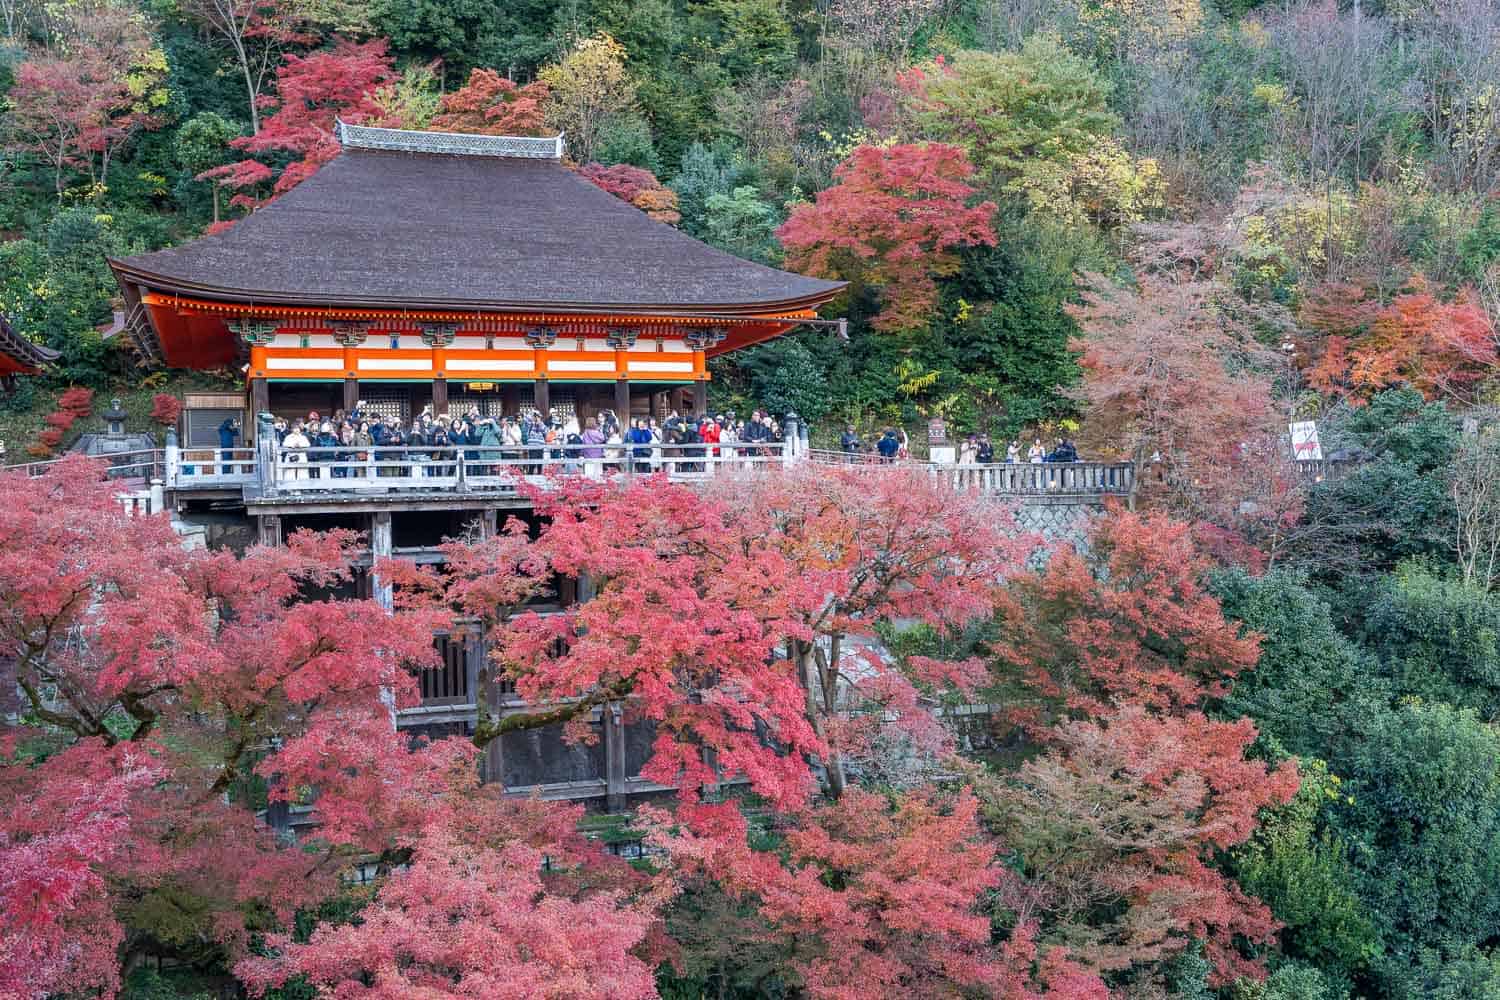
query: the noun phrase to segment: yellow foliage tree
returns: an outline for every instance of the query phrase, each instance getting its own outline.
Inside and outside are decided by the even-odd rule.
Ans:
[[[580,163],[591,162],[602,129],[611,117],[632,110],[636,99],[635,85],[626,68],[626,49],[606,33],[580,41],[561,62],[544,67],[537,76],[549,86],[550,94],[544,112],[548,124],[566,133],[568,147]]]

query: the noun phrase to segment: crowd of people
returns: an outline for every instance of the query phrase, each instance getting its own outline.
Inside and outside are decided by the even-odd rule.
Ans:
[[[1068,438],[1059,438],[1052,449],[1046,449],[1038,436],[1026,451],[1024,461],[1034,464],[1076,462],[1080,461],[1076,445]],[[960,445],[957,454],[957,465],[997,465],[995,448],[987,433],[969,434]],[[886,427],[874,444],[873,451],[883,461],[897,461],[909,457],[909,441],[905,431],[898,428]],[[868,453],[853,424],[846,426],[840,440],[841,450],[847,455],[854,456]],[[1019,464],[1023,462],[1020,439],[1012,439],[1006,447],[1004,464]]]
[[[372,461],[379,476],[415,475],[433,477],[452,476],[460,456],[472,475],[488,475],[505,465],[519,465],[523,472],[536,473],[544,464],[562,462],[566,471],[596,475],[606,466],[618,466],[627,460],[657,469],[669,461],[678,471],[702,471],[707,456],[757,456],[783,441],[781,425],[772,415],[758,410],[742,419],[732,411],[713,415],[682,415],[674,410],[660,422],[656,417],[629,417],[628,426],[611,410],[604,410],[580,423],[578,417],[551,409],[545,418],[536,408],[498,418],[481,414],[476,407],[463,414],[434,414],[429,406],[407,426],[360,403],[351,413],[339,409],[325,417],[312,410],[305,419],[276,418],[273,427],[288,479],[356,476],[355,465]],[[379,449],[407,449],[382,453]]]

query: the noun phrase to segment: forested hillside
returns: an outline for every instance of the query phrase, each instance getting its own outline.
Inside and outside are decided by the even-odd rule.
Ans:
[[[539,565],[602,567],[618,588],[586,622],[603,650],[637,649],[630,572],[674,593],[692,612],[660,622],[673,656],[712,658],[720,610],[753,592],[759,632],[723,654],[765,712],[704,722],[702,696],[657,662],[619,679],[610,660],[547,660],[552,635],[513,636],[536,691],[585,698],[598,684],[641,698],[672,737],[668,764],[720,739],[755,776],[756,799],[744,812],[647,816],[672,888],[619,873],[541,888],[541,858],[582,850],[564,830],[575,819],[490,802],[460,782],[434,793],[414,763],[372,784],[401,792],[385,814],[348,789],[344,851],[367,851],[399,821],[449,824],[397,853],[410,874],[399,891],[300,886],[290,864],[267,875],[271,901],[214,884],[203,871],[226,860],[154,828],[141,879],[121,859],[140,849],[94,812],[65,809],[89,769],[46,771],[95,737],[112,747],[145,718],[130,708],[167,687],[192,692],[191,738],[172,744],[170,761],[97,779],[125,802],[144,786],[214,813],[202,826],[224,841],[266,787],[226,763],[223,781],[195,772],[201,732],[241,724],[247,703],[293,727],[329,694],[291,676],[252,677],[257,645],[217,653],[224,676],[160,677],[156,646],[134,663],[140,691],[120,682],[123,729],[41,720],[78,736],[29,749],[5,736],[0,790],[26,804],[0,823],[0,852],[74,821],[130,849],[55,851],[86,875],[26,933],[66,941],[82,921],[118,921],[118,934],[86,936],[73,952],[5,950],[17,939],[0,933],[0,996],[118,987],[135,1000],[241,981],[276,996],[524,996],[528,980],[485,981],[487,949],[513,948],[513,939],[549,934],[556,954],[507,952],[495,964],[566,967],[547,996],[1055,998],[1055,1000],[1496,1000],[1500,998],[1500,3],[1495,0],[0,0],[0,308],[16,330],[63,353],[55,370],[0,398],[0,410],[41,433],[47,401],[64,387],[169,387],[174,375],[141,368],[120,339],[103,339],[118,294],[104,257],[173,245],[230,225],[310,176],[338,152],[334,123],[543,136],[562,131],[585,177],[658,219],[744,258],[851,283],[828,311],[850,320],[848,339],[805,331],[716,362],[712,402],[797,413],[827,429],[853,423],[860,431],[939,418],[1002,442],[1075,437],[1085,455],[1134,462],[1141,491],[1093,527],[1082,551],[1031,562],[988,535],[1003,515],[942,507],[936,494],[867,496],[843,482],[707,501],[735,545],[663,550],[663,527],[700,531],[688,490],[611,508],[609,541],[569,531],[505,541],[531,553],[470,554],[444,596]],[[992,731],[951,759],[931,731],[844,732],[796,683],[818,644],[851,634],[892,650],[860,695],[894,717],[922,702],[1000,706]],[[348,544],[191,571],[162,555],[159,569],[186,588],[137,598],[246,601],[271,580],[279,593],[323,583]],[[936,587],[929,573],[892,577],[890,595],[850,598],[836,626],[797,615],[858,574],[890,568],[850,542],[927,519],[939,529],[910,544],[940,565],[986,566],[994,575]],[[118,553],[39,536],[0,510],[4,552],[73,552],[113,587]],[[851,777],[793,808],[798,771],[845,738]],[[1324,454],[1338,460],[1311,472],[1291,459],[1288,423],[1317,420]],[[496,932],[471,948],[424,953],[420,944],[466,918]],[[341,771],[289,750],[278,774],[337,789]],[[770,724],[792,751],[775,764],[726,735]],[[378,714],[385,675],[331,692]],[[758,591],[772,568],[812,581],[791,597]],[[106,518],[110,502],[83,491],[68,516]],[[765,667],[766,650],[802,648],[787,677]],[[415,650],[430,636],[429,617],[392,634]],[[278,643],[304,636],[251,601]],[[323,732],[349,774],[371,763]],[[3,607],[42,606],[56,597],[39,584]],[[42,626],[0,609],[0,634]],[[607,946],[575,932],[594,923],[619,931]],[[358,964],[381,953],[410,980]],[[342,667],[389,650],[340,650]],[[150,968],[146,956],[175,961],[178,979]]]

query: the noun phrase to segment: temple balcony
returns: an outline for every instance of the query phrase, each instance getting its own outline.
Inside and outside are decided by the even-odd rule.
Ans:
[[[827,465],[850,465],[851,456],[810,450],[795,441],[769,443],[721,445],[575,445],[484,447],[470,445],[453,447],[289,448],[265,445],[258,449],[166,449],[160,467],[164,489],[179,494],[240,494],[247,505],[263,511],[270,507],[307,510],[346,509],[371,501],[417,508],[428,503],[477,508],[522,499],[527,487],[544,488],[558,476],[577,475],[598,479],[660,474],[675,482],[707,482],[722,477],[753,475],[803,462]],[[1123,496],[1129,493],[1135,471],[1130,463],[1079,462],[1062,464],[1011,464],[948,466],[914,463],[964,489],[975,489],[990,495],[1043,498]],[[858,456],[853,462],[875,475],[890,465]]]

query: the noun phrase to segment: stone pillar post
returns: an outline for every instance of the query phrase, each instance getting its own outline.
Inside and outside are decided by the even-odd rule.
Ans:
[[[175,487],[180,471],[180,452],[177,433],[175,427],[168,427],[165,433],[164,453],[163,457],[165,481]]]
[[[277,440],[274,429],[272,416],[268,411],[260,410],[255,414],[256,483],[262,496],[274,495],[278,488]]]

